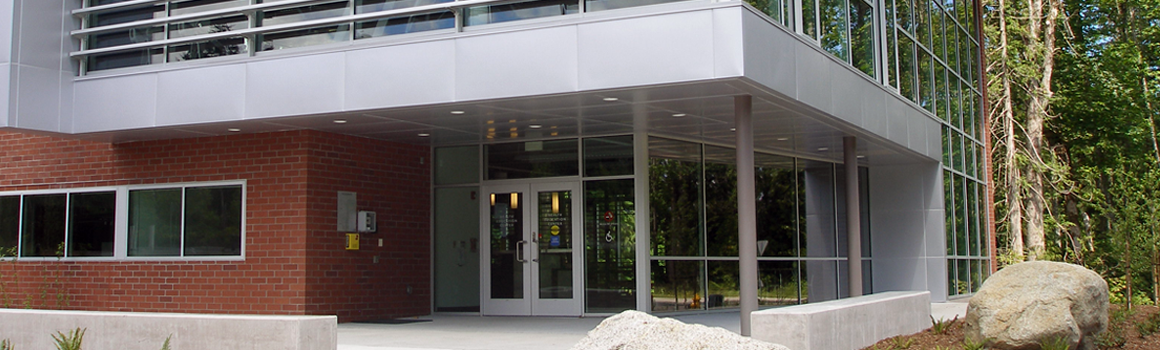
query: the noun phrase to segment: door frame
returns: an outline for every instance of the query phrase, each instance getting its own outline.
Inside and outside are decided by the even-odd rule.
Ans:
[[[581,181],[572,181],[507,183],[481,186],[480,217],[480,310],[482,315],[569,316],[580,316],[583,312],[584,250],[583,231],[583,202]],[[538,233],[539,219],[537,205],[539,191],[572,191],[572,289],[573,297],[569,299],[540,299],[539,294],[539,258]],[[490,240],[491,220],[491,193],[520,192],[525,194],[520,200],[525,203],[520,209],[525,219],[521,222],[525,243],[520,246],[525,261],[522,274],[524,299],[491,299],[491,244]]]

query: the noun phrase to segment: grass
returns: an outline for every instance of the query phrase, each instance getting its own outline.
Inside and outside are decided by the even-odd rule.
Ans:
[[[14,350],[14,345],[7,339],[2,339],[4,340],[0,340],[0,350]]]
[[[1069,350],[1069,345],[1067,337],[1057,336],[1055,337],[1050,337],[1043,339],[1039,341],[1040,348],[1043,350]]]
[[[172,334],[170,334],[165,340],[161,348],[161,350],[171,350],[170,346],[170,342],[172,337]],[[0,349],[0,350],[4,350],[2,349]]]

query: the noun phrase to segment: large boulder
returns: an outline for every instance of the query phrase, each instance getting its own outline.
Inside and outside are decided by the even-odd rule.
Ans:
[[[786,347],[745,337],[721,328],[692,324],[686,324],[670,318],[661,319],[642,312],[629,310],[608,318],[602,322],[584,338],[574,346],[571,350],[645,350],[649,349],[682,350],[718,349],[723,350],[789,350]]]
[[[1044,340],[1065,338],[1072,349],[1094,349],[1095,335],[1106,329],[1109,303],[1107,284],[1098,274],[1081,266],[1065,263],[1037,261],[1020,263],[1006,267],[988,278],[977,293],[969,301],[964,329],[966,337],[975,341],[986,339],[993,349],[1039,349],[1039,343]]]

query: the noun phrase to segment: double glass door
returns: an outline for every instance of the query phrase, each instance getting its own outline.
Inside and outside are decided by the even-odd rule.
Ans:
[[[582,268],[582,239],[580,235],[580,195],[578,183],[561,183],[502,185],[484,187],[485,196],[481,204],[481,240],[486,248],[481,253],[481,280],[483,284],[483,304],[482,311],[484,315],[530,315],[577,316],[581,314]]]

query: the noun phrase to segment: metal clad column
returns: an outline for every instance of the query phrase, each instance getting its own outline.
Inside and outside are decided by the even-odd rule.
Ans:
[[[860,205],[857,158],[856,149],[856,137],[848,136],[843,138],[846,185],[846,204],[848,255],[848,273],[849,297],[857,297],[863,294],[862,288],[861,237],[860,229],[861,221],[859,203]]]
[[[750,315],[758,308],[756,223],[754,151],[752,123],[752,96],[735,96],[736,157],[737,161],[738,221],[740,273],[740,325],[741,335],[748,336],[752,335]]]

